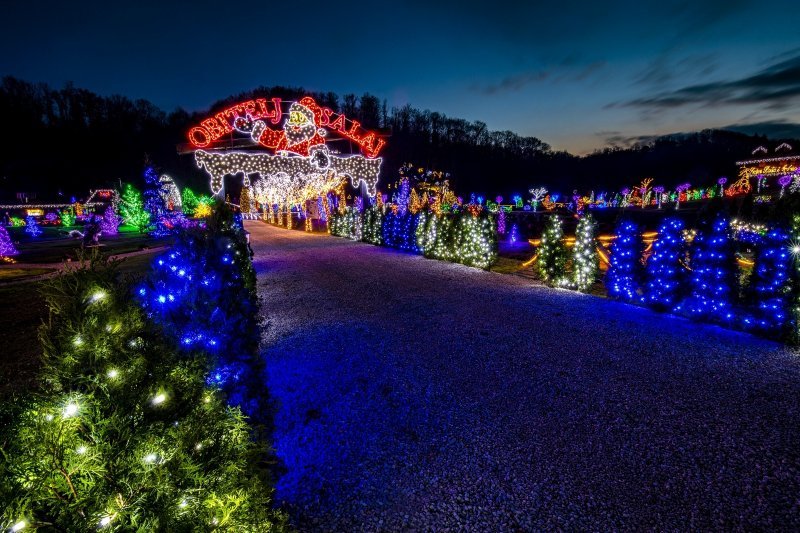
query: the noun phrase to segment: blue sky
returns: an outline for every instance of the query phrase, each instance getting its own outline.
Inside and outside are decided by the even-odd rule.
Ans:
[[[67,81],[99,93],[147,99],[164,108],[202,109],[217,99],[261,85],[300,85],[312,90],[374,94],[394,105],[408,104],[462,118],[485,121],[492,128],[536,136],[556,148],[582,154],[611,144],[623,145],[654,135],[736,125],[747,131],[770,131],[800,122],[800,2],[749,2],[740,0],[705,2],[509,2],[429,1],[356,3],[251,1],[217,2],[7,2],[0,26],[0,74],[61,86]]]

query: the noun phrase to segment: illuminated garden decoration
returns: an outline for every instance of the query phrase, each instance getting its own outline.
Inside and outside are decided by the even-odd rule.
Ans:
[[[255,210],[254,206],[253,191],[248,177],[245,175],[243,182],[242,188],[240,192],[239,203],[240,211],[242,215],[248,217]]]
[[[199,218],[206,218],[212,214],[214,202],[210,197],[205,196],[201,196],[198,200],[198,204],[194,211],[194,217]]]
[[[181,193],[182,200],[181,204],[181,208],[184,214],[188,216],[194,216],[197,207],[199,202],[197,197],[189,187],[185,187]]]
[[[641,278],[641,270],[642,242],[638,226],[631,221],[623,220],[616,227],[616,237],[611,246],[610,265],[606,274],[605,283],[609,296],[628,302],[635,302],[639,300],[637,289]]]
[[[788,235],[782,230],[776,229],[769,232],[763,237],[755,257],[755,262],[749,285],[749,290],[756,305],[754,316],[745,319],[745,328],[756,330],[779,337],[785,337],[795,325],[791,315],[792,297],[790,290],[790,277],[794,260]]]
[[[182,205],[182,196],[177,186],[169,175],[161,175],[159,178],[159,194],[162,200],[164,206],[167,211],[181,211]]]
[[[781,176],[778,180],[778,182],[781,188],[780,193],[780,197],[783,197],[785,189],[792,181],[792,176],[788,175],[784,176]]]
[[[371,244],[378,245],[383,244],[382,237],[383,214],[381,209],[376,203],[367,208],[363,214],[363,240]]]
[[[114,235],[118,234],[118,229],[123,219],[119,216],[116,213],[113,205],[108,205],[100,222],[100,229],[103,235],[106,236]]]
[[[144,286],[140,287],[138,294],[149,316],[163,327],[187,355],[202,349],[212,356],[214,365],[208,377],[210,383],[223,388],[234,404],[240,406],[247,415],[261,419],[267,411],[259,404],[253,383],[261,377],[261,367],[258,355],[258,303],[255,291],[255,277],[243,228],[223,204],[214,211],[207,221],[206,229],[179,232],[172,248],[154,260],[153,270]]]
[[[25,232],[29,234],[31,237],[35,238],[39,236],[42,232],[35,217],[29,215],[26,219],[25,228]]]
[[[657,206],[658,209],[661,209],[662,205],[662,199],[665,188],[664,186],[656,186],[652,189],[655,194],[656,194]]]
[[[450,249],[446,256],[452,261],[480,268],[488,268],[495,262],[497,255],[497,244],[496,237],[497,233],[496,222],[486,208],[476,212],[465,210],[456,216],[454,229],[455,237],[450,245]],[[449,215],[434,215],[432,219],[438,222]]]
[[[598,262],[596,250],[596,246],[595,231],[596,225],[591,215],[584,215],[579,221],[576,230],[575,244],[573,248],[572,261],[573,259],[573,273],[572,280],[576,289],[582,292],[587,292],[596,280],[598,272]]]
[[[672,311],[683,298],[686,292],[684,288],[687,277],[687,271],[683,264],[686,257],[686,244],[683,233],[685,227],[683,221],[677,218],[670,218],[664,220],[658,230],[658,238],[654,241],[652,255],[648,258],[646,273],[647,282],[644,287],[644,296],[643,301],[648,305],[660,311]]]
[[[170,233],[174,225],[172,220],[174,201],[180,204],[181,198],[176,186],[168,176],[158,176],[153,166],[148,164],[145,169],[144,175],[146,186],[144,193],[144,209],[150,214],[151,234],[155,236],[163,236]]]
[[[385,140],[361,127],[360,123],[315,102],[313,98],[307,96],[295,102],[284,102],[279,98],[250,100],[230,107],[202,121],[188,132],[189,141],[196,149],[196,162],[211,176],[211,190],[216,196],[224,197],[224,175],[259,174],[265,190],[270,191],[268,205],[278,205],[286,212],[290,206],[315,199],[333,189],[346,177],[354,187],[364,186],[368,195],[374,198],[382,160],[378,156],[385,144]],[[243,152],[213,153],[202,148],[210,148],[232,133],[248,136],[253,145],[268,149],[273,153]],[[362,154],[341,156],[330,150],[326,143],[331,133],[345,138],[358,147]],[[288,116],[280,129],[272,129],[283,120],[284,113]]]
[[[456,262],[484,269],[488,268],[497,260],[497,239],[496,222],[488,210],[472,203],[470,209],[460,209],[453,213],[436,214],[432,209],[424,209],[415,214],[408,209],[402,214],[398,205],[382,206],[377,202],[362,212],[355,207],[346,207],[343,213],[336,209],[330,213],[330,233],[334,235],[399,249],[414,253],[421,253],[427,258]]]
[[[540,275],[544,281],[551,285],[563,285],[568,254],[566,247],[563,241],[563,229],[561,219],[556,215],[549,216],[549,218],[542,235],[538,253],[537,267]]]
[[[166,210],[166,205],[161,190],[161,183],[158,175],[153,166],[148,164],[145,169],[144,173],[144,177],[146,185],[143,195],[144,199],[144,208],[150,215],[152,221],[158,223],[160,218],[163,216]]]
[[[728,220],[722,215],[718,213],[712,221],[707,221],[694,239],[691,263],[692,272],[691,281],[692,292],[684,304],[680,304],[675,310],[688,312],[693,317],[729,323],[734,317],[732,306],[738,293],[737,266],[733,242],[729,235]]]
[[[29,393],[3,430],[0,460],[0,522],[9,531],[48,529],[59,531],[194,531],[198,530],[281,531],[286,528],[285,517],[271,509],[270,488],[251,460],[261,451],[250,439],[251,429],[238,409],[227,405],[224,393],[206,384],[207,362],[202,350],[181,354],[146,318],[140,308],[130,300],[128,290],[116,282],[118,274],[109,264],[95,262],[80,269],[72,269],[46,283],[44,297],[51,314],[40,330],[43,349],[43,383],[37,392]]]
[[[18,251],[11,240],[7,230],[4,226],[0,225],[0,258],[8,258],[15,255],[18,255]]]
[[[76,218],[71,208],[66,208],[59,212],[59,218],[62,225],[66,227],[73,226],[75,222]]]
[[[531,189],[529,191],[532,196],[531,204],[532,204],[534,212],[537,212],[538,204],[544,199],[547,194],[547,189],[543,187]]]
[[[130,184],[127,184],[120,200],[120,211],[125,224],[136,227],[139,232],[146,232],[150,225],[150,213],[144,209],[144,205],[141,193]]]
[[[685,195],[691,186],[690,182],[676,186],[676,192],[677,194],[675,210],[679,209],[681,196],[682,194]]]

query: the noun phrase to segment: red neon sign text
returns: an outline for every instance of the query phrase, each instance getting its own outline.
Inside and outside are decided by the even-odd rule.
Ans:
[[[234,132],[233,122],[239,117],[255,121],[262,121],[266,124],[277,125],[281,120],[283,113],[281,108],[282,100],[276,97],[270,99],[262,98],[251,100],[236,104],[203,120],[187,132],[188,139],[194,147],[205,148],[222,137]],[[305,96],[298,103],[313,111],[315,126],[333,131],[357,144],[363,153],[370,158],[375,158],[385,145],[386,141],[373,132],[364,129],[358,121],[349,119],[343,114],[338,113],[327,107],[321,107],[311,97]],[[279,148],[277,132],[268,128],[256,140],[261,144],[271,149]]]

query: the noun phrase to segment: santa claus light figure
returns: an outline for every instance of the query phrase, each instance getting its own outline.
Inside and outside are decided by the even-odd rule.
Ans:
[[[276,130],[269,128],[263,120],[252,121],[249,117],[237,117],[234,122],[234,128],[241,132],[250,133],[252,139],[260,144],[277,152],[291,152],[305,157],[309,156],[312,147],[326,144],[324,138],[326,131],[319,126],[319,116],[309,107],[294,101],[289,108],[289,117],[285,122],[282,130]],[[318,110],[318,106],[313,107]]]

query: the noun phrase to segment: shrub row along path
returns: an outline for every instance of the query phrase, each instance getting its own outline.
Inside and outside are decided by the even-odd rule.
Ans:
[[[277,483],[277,502],[285,504],[302,531],[474,530],[485,531],[726,528],[797,529],[800,525],[800,363],[797,353],[776,343],[603,299],[536,286],[524,278],[487,272],[323,235],[312,235],[249,222],[267,328],[264,353],[268,364],[267,384],[277,405],[275,447],[285,470]]]

